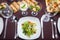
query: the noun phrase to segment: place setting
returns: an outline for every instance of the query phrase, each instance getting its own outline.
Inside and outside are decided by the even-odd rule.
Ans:
[[[11,4],[9,4],[5,1],[5,2],[0,3],[0,14],[2,17],[0,17],[0,36],[2,32],[3,32],[3,38],[2,39],[5,39],[7,34],[7,28],[9,27],[7,25],[8,25],[8,21],[10,19],[11,21],[9,22],[14,23],[14,26],[15,28],[14,29],[15,31],[14,31],[14,36],[13,39],[17,39],[17,38],[24,39],[24,40],[36,40],[41,37],[41,39],[45,39],[44,29],[43,28],[44,28],[44,22],[50,22],[51,23],[51,30],[53,30],[51,31],[52,33],[51,33],[51,37],[52,39],[58,39],[59,38],[58,31],[60,33],[60,15],[58,19],[56,19],[57,21],[54,20],[54,17],[57,15],[58,15],[58,12],[60,12],[60,0],[58,0],[56,1],[56,0],[53,1],[53,0],[45,0],[46,8],[43,11],[45,13],[41,16],[41,20],[40,17],[39,18],[35,16],[38,16],[43,8],[43,4],[35,0],[22,0],[22,1],[19,0],[19,1],[14,1],[14,0],[11,0],[10,2],[13,2]],[[18,15],[21,14],[23,17],[19,18],[19,17],[17,17],[17,15],[15,15],[18,11],[20,12]],[[29,14],[28,10],[30,11],[31,16],[28,15]],[[5,18],[5,21],[3,21],[4,19],[3,18]],[[4,28],[4,32],[3,32],[3,28]],[[2,18],[2,17],[4,17]],[[7,38],[7,39],[9,39]],[[48,26],[48,25],[47,26]],[[40,40],[40,39],[39,40]]]
[[[23,17],[19,19],[18,23],[17,20],[15,19],[17,17],[13,15],[13,12],[16,12],[17,10],[16,10],[13,8],[13,6],[12,6],[15,3],[16,4],[16,2],[13,2],[13,4],[11,4],[10,6],[6,2],[5,3],[3,3],[0,5],[1,6],[1,14],[4,18],[6,18],[6,21],[5,22],[4,36],[3,37],[5,39],[7,34],[6,35],[7,25],[8,25],[8,19],[12,16],[12,20],[15,22],[15,36],[14,36],[14,39],[16,39],[17,35],[21,38],[24,39],[25,38],[25,39],[37,39],[40,36],[40,33],[41,33],[40,22],[39,19],[35,17],[30,17],[29,15],[28,17]],[[25,11],[28,9],[28,6],[27,3],[25,1],[20,2],[22,3],[22,5],[20,5],[21,7],[20,9],[22,11],[22,14],[24,16],[26,15],[26,13],[29,13]],[[39,5],[37,5],[39,3],[35,2],[36,3],[36,7],[35,7],[35,4],[33,4],[33,5],[29,4],[29,8],[35,12],[31,12],[31,13],[38,12],[40,9]],[[24,31],[24,33],[22,33],[22,30],[24,30],[24,29],[20,29],[20,26],[22,25],[23,26],[25,24],[25,22],[27,22],[28,26],[26,25],[27,26],[27,29],[25,28],[26,30]],[[23,19],[25,21],[24,23],[22,23],[20,24],[20,22],[22,20],[22,22],[23,22]],[[36,16],[37,15],[37,13],[35,13],[34,15],[32,14],[33,16]],[[26,33],[25,31],[27,31],[28,33]],[[20,33],[22,33],[21,36]],[[34,26],[36,26],[36,28]],[[37,28],[37,26],[39,27]],[[27,30],[29,30],[28,32]],[[31,32],[29,33],[29,31]],[[24,34],[26,34],[25,36]],[[32,37],[30,38],[30,36]],[[12,9],[14,9],[12,10]],[[36,9],[34,10],[34,9]],[[9,16],[9,15],[11,15]],[[25,19],[27,19],[25,20]],[[36,19],[34,20],[34,19]],[[37,23],[39,23],[37,24]],[[17,26],[17,28],[16,27]],[[21,32],[20,31],[21,30]],[[35,37],[36,36],[36,38]],[[32,3],[32,2],[31,2]],[[31,5],[31,6],[30,5]],[[34,6],[33,5],[34,5]],[[33,9],[32,9],[33,8]],[[38,8],[38,9],[37,8]],[[14,11],[13,11],[14,10]],[[36,14],[36,15],[35,14]],[[23,24],[23,25],[22,25]],[[38,24],[39,24],[39,25]],[[17,29],[17,30],[16,30]],[[24,35],[24,36],[23,35]],[[31,35],[32,35],[32,36]],[[26,38],[25,38],[26,37]]]

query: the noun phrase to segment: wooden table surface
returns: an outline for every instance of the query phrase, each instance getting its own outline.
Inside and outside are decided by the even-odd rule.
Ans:
[[[52,34],[52,28],[50,20],[49,22],[44,22],[44,28],[43,26],[44,32],[44,40],[53,40],[51,36]],[[13,22],[12,24],[11,18],[9,18],[7,28],[7,33],[6,38],[7,40],[11,39],[9,40],[14,40],[14,36],[15,28],[14,30],[15,26]],[[36,0],[42,4],[42,9],[37,16],[34,17],[36,17],[40,19],[41,19],[41,17],[44,13],[45,7],[46,9],[45,2],[44,0]],[[19,19],[22,17],[25,17],[23,16],[22,16],[21,11],[19,11],[13,14],[14,15]],[[60,16],[60,14],[55,15],[57,16],[51,17],[56,21],[57,23],[57,21]],[[0,39],[2,40],[3,38],[4,28],[3,31],[1,35],[0,34]],[[29,11],[28,9],[29,14],[26,16],[32,16],[31,13],[30,9]],[[58,37],[59,35],[58,39],[53,39],[56,40],[60,40],[60,35],[58,31]],[[42,40],[41,35],[39,35],[41,36],[37,39],[35,40]],[[23,40],[21,38],[17,37],[17,40]],[[5,0],[3,1],[7,1],[8,4],[11,3],[7,0]],[[0,15],[4,20],[5,23],[5,18],[4,18]],[[1,3],[1,0],[0,1]]]

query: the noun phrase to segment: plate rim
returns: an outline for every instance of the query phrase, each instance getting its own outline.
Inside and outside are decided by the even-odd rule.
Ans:
[[[19,19],[20,20],[24,18],[35,18],[39,20],[40,26],[41,27],[41,24],[39,18],[35,17],[27,16],[28,17],[23,17]],[[41,33],[41,28],[40,29],[40,33],[38,37],[37,38],[33,38],[31,39],[36,39],[40,37]],[[28,38],[23,38],[21,39],[30,39]],[[22,38],[20,36],[19,38],[19,34],[18,35],[19,39],[20,38]],[[17,34],[18,32],[18,28],[17,29]],[[19,25],[19,21],[18,22]],[[18,27],[18,25],[16,26]]]
[[[60,17],[58,18],[57,27],[60,34],[59,25],[58,26],[60,19]]]
[[[1,35],[3,31],[4,26],[4,22],[2,17],[0,17],[2,21],[2,28],[0,34]]]

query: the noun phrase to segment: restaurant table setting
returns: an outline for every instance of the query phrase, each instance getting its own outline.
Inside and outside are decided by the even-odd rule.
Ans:
[[[48,40],[46,39],[50,40],[54,40],[52,39],[56,40],[60,40],[60,0],[1,0],[3,1],[0,0],[0,38],[1,40],[4,39],[8,39],[15,40],[13,39],[22,40]]]

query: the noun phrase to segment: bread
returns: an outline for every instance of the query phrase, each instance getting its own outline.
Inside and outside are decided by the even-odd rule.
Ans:
[[[46,6],[50,6],[50,5],[52,2],[52,0],[45,0],[46,4]]]
[[[60,0],[45,0],[46,6],[48,12],[56,12],[59,11],[60,9],[59,9]],[[52,8],[51,7],[52,7]],[[50,9],[51,8],[51,9]]]
[[[17,2],[14,2],[12,3],[17,10],[19,10],[19,4],[18,6]]]
[[[11,3],[10,6],[14,12],[15,14],[20,8],[20,1],[16,2],[15,1]]]
[[[15,14],[17,11],[17,10],[12,3],[10,6],[14,12]]]
[[[17,4],[20,5],[20,1],[18,1]]]
[[[35,0],[31,0],[31,2],[35,3],[33,4],[37,4],[39,3]]]

